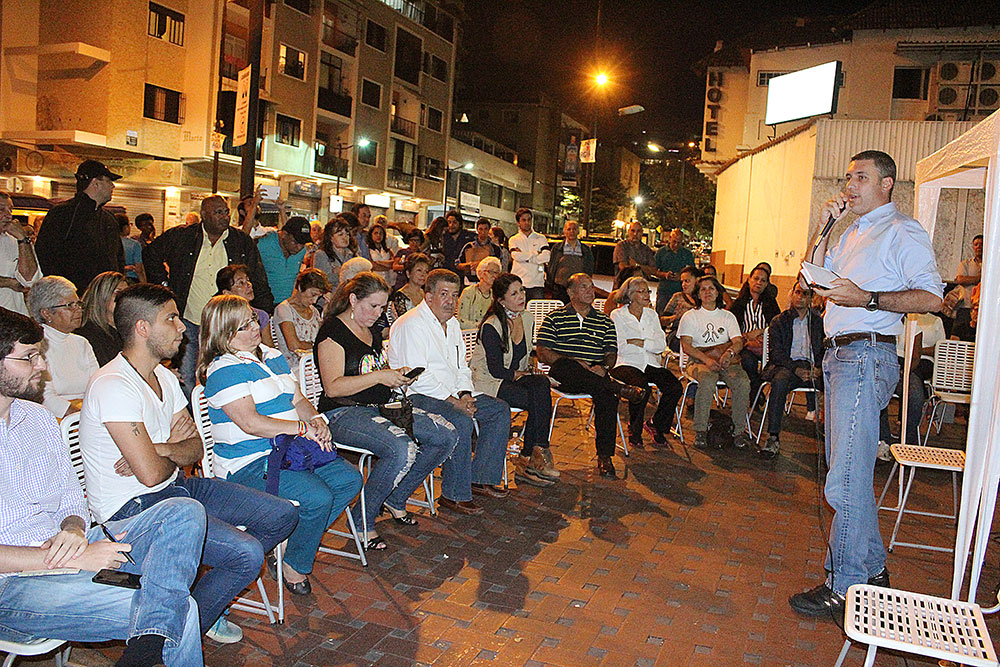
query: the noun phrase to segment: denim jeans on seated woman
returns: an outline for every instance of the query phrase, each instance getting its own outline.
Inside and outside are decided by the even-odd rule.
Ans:
[[[365,485],[366,505],[364,518],[361,513],[360,500],[353,506],[352,513],[356,525],[360,528],[363,517],[367,522],[368,531],[372,531],[380,508],[385,504],[397,511],[404,511],[406,501],[432,471],[451,455],[458,441],[458,432],[451,423],[439,415],[414,407],[413,412],[415,444],[404,430],[383,417],[375,407],[364,406],[338,407],[326,413],[333,441],[368,449],[377,457]]]
[[[335,522],[351,500],[358,494],[362,485],[361,475],[354,466],[340,457],[312,471],[281,470],[278,491],[279,497],[298,502],[299,521],[295,529],[288,538],[287,546],[282,560],[300,574],[311,574],[316,554],[323,536],[328,527]],[[228,480],[262,491],[265,487],[264,471],[267,457],[262,457],[245,466],[235,473],[228,476]]]

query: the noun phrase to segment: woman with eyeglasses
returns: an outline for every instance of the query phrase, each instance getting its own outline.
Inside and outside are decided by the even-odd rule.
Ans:
[[[492,287],[496,279],[501,273],[501,261],[498,257],[489,256],[480,261],[476,268],[478,282],[468,285],[462,292],[459,298],[457,316],[461,325],[462,329],[477,329],[480,325],[486,312],[493,302]]]
[[[297,382],[283,356],[278,350],[262,345],[259,325],[248,301],[236,295],[220,295],[212,298],[202,311],[197,378],[204,386],[212,425],[216,474],[228,480],[263,491],[266,487],[267,461],[272,448],[272,438],[280,434],[303,435],[329,451],[332,447],[330,431],[325,420],[299,390]],[[299,502],[299,523],[289,538],[283,558],[284,585],[294,594],[304,595],[312,591],[309,580],[317,550],[324,533],[361,489],[362,482],[359,471],[341,457],[311,471],[280,470],[278,496]],[[267,565],[272,577],[276,577],[276,561],[268,555]]]
[[[45,343],[44,354],[48,367],[48,377],[45,383],[43,404],[59,418],[79,411],[90,377],[100,368],[91,344],[83,337],[72,332],[81,327],[83,312],[82,305],[73,283],[61,276],[48,276],[40,279],[30,290],[28,296],[28,308],[32,317],[43,326]]]
[[[105,365],[122,351],[122,341],[114,322],[114,310],[117,296],[128,286],[125,276],[119,272],[109,271],[97,275],[88,286],[84,293],[82,301],[83,323],[74,333],[86,338],[91,345],[100,366]]]
[[[231,264],[219,270],[216,277],[216,283],[219,294],[242,296],[249,302],[253,302],[255,295],[253,285],[249,278],[249,270],[247,266],[242,264]],[[252,307],[257,317],[263,343],[269,347],[275,347],[275,343],[272,337],[270,327],[270,315],[265,311],[256,307]]]

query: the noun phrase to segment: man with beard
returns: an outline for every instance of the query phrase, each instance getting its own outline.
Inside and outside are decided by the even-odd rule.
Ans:
[[[230,643],[241,640],[243,632],[221,615],[231,600],[258,577],[265,555],[290,534],[298,521],[297,509],[287,501],[220,479],[186,477],[180,468],[201,460],[203,449],[177,378],[159,362],[176,354],[185,329],[171,292],[160,285],[140,284],[128,288],[118,295],[114,314],[116,328],[123,339],[123,351],[92,377],[83,403],[80,431],[90,510],[98,522],[124,520],[170,498],[192,498],[203,505],[207,514],[207,534],[200,562],[212,568],[196,582],[192,594],[199,607],[202,631],[217,642]]]
[[[0,486],[4,491],[0,496],[0,639],[22,642],[39,637],[88,642],[126,639],[127,645],[117,665],[202,665],[202,657],[197,608],[189,594],[204,540],[206,516],[202,505],[191,499],[175,498],[126,519],[104,525],[119,542],[106,539],[100,526],[89,528],[90,518],[84,497],[54,416],[40,405],[42,374],[46,366],[38,347],[43,335],[40,325],[22,315],[0,308]],[[93,583],[94,572],[107,568],[140,574],[142,588],[134,590]],[[40,578],[31,574],[47,572],[52,574]]]

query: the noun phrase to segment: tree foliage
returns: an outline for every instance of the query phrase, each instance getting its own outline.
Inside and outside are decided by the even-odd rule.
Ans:
[[[679,227],[691,238],[710,241],[713,230],[716,189],[715,185],[689,164],[674,161],[651,164],[642,171],[640,188],[645,200],[638,217],[644,226],[665,229]],[[685,170],[681,179],[681,166]]]

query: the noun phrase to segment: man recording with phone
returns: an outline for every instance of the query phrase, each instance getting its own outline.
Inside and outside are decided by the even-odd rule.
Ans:
[[[39,404],[45,361],[39,350],[43,330],[31,318],[0,308],[0,490],[0,639],[22,642],[38,637],[85,642],[127,640],[118,666],[177,665],[182,667],[202,665],[198,610],[188,592],[197,570],[206,530],[206,512],[200,504],[189,498],[173,498],[126,519],[91,528],[87,505],[54,416]],[[138,590],[101,584],[120,574],[125,578],[141,574]]]
[[[830,614],[841,624],[847,588],[854,584],[889,585],[886,554],[879,530],[873,487],[873,475],[879,432],[879,413],[889,402],[899,374],[894,338],[903,332],[903,314],[939,310],[943,288],[928,233],[916,220],[899,212],[891,200],[897,169],[892,157],[880,151],[867,150],[853,156],[847,170],[845,188],[820,208],[820,223],[824,225],[804,258],[837,274],[828,289],[816,288],[816,293],[828,299],[824,319],[825,440],[828,469],[824,493],[834,511],[825,566],[828,578],[816,588],[789,597],[789,605],[800,614],[817,617]],[[851,213],[859,216],[828,251],[828,236],[831,227]]]

